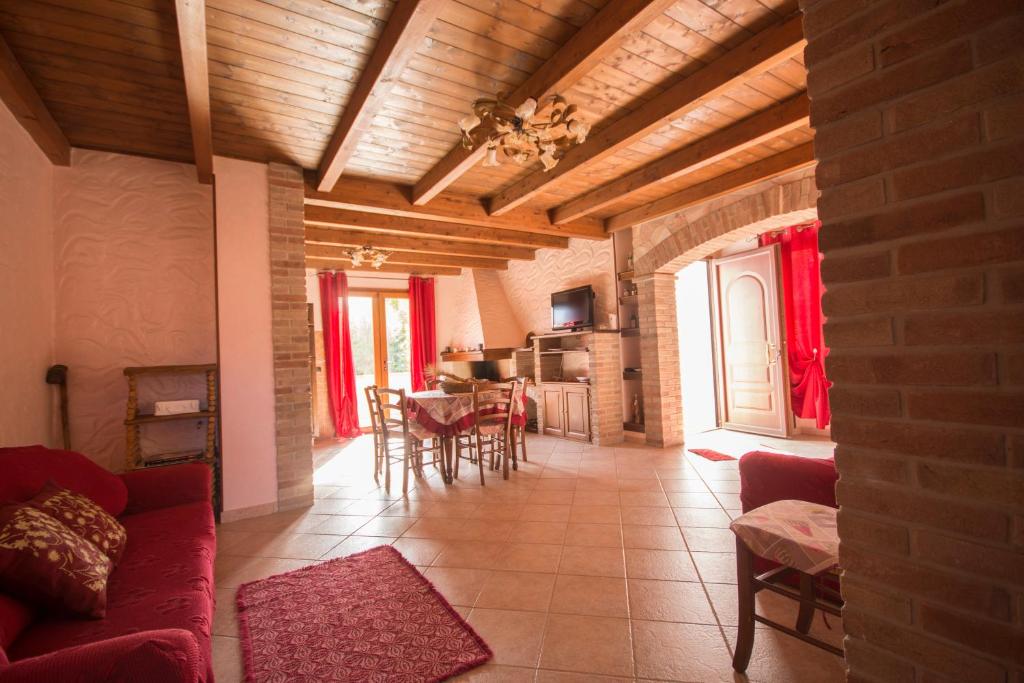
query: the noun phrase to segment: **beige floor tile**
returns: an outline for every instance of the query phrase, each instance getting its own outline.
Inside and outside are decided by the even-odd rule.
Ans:
[[[365,524],[352,533],[359,536],[373,536],[398,538],[410,527],[415,523],[416,518],[400,517],[382,517],[378,516],[373,518]]]
[[[214,635],[212,639],[213,652],[212,661],[214,675],[217,683],[239,683],[243,680],[244,672],[240,642],[237,638]]]
[[[455,568],[430,567],[423,574],[452,605],[472,607],[489,577],[491,572],[487,570]]]
[[[539,669],[537,673],[536,683],[633,683],[634,679],[630,678],[596,675],[591,673],[580,674],[580,673],[564,672]]]
[[[558,568],[562,546],[554,544],[516,543],[511,543],[506,545],[502,552],[497,557],[495,567],[508,571],[555,573]]]
[[[682,532],[688,548],[694,552],[735,552],[736,547],[735,542],[736,538],[731,530],[718,528],[698,528],[683,528]]]
[[[734,678],[731,663],[731,652],[727,647],[718,626],[637,620],[632,621],[633,644],[636,663],[636,674],[638,678],[707,683],[734,683]],[[791,683],[781,678],[779,683]]]
[[[621,506],[628,507],[669,507],[669,503],[668,499],[664,493],[660,491],[651,492],[647,491],[620,491],[619,496]]]
[[[413,564],[427,566],[431,564],[447,545],[447,542],[431,539],[403,538],[394,541],[392,545],[401,552],[406,559]]]
[[[318,534],[350,535],[373,519],[375,519],[371,516],[359,515],[330,515],[312,531]]]
[[[535,676],[535,669],[523,667],[513,667],[496,664],[492,661],[450,680],[462,683],[533,683]]]
[[[563,522],[518,522],[513,529],[509,541],[516,543],[535,543],[562,544],[565,539],[567,524]]]
[[[367,550],[374,547],[390,544],[394,539],[389,537],[355,536],[349,536],[336,545],[323,555],[320,559],[325,560],[349,556],[349,555]]]
[[[628,585],[630,612],[631,618],[636,619],[696,623],[716,625],[717,622],[701,583],[692,582],[647,580],[641,579],[629,579]]]
[[[621,578],[559,574],[555,583],[549,611],[557,613],[612,617],[625,617],[629,615],[627,602],[626,581]]]
[[[625,549],[627,576],[630,578],[685,581],[698,581],[697,573],[690,559],[689,553],[682,551],[652,550],[641,549]]]
[[[212,633],[217,636],[224,636],[232,638],[238,638],[238,629],[236,604],[236,589],[217,588],[215,592],[216,603],[212,628]]]
[[[713,479],[708,481],[708,488],[715,493],[723,493],[738,494],[740,491],[740,482],[734,479],[730,480],[715,480]]]
[[[524,505],[516,503],[499,503],[481,503],[469,517],[479,519],[489,520],[512,521],[519,519],[523,511]]]
[[[617,491],[577,491],[573,499],[573,505],[584,506],[614,506],[619,505],[619,495]]]
[[[551,614],[548,622],[541,655],[541,668],[621,676],[632,676],[633,664],[629,620],[603,617]]]
[[[215,569],[215,583],[218,588],[236,588],[242,584],[294,570],[312,564],[314,560],[306,560],[271,558],[257,558],[240,557],[231,559],[240,560],[234,563],[218,563]]]
[[[749,680],[758,683],[771,683],[777,681],[813,681],[817,683],[840,683],[846,680],[844,670],[843,659],[825,651],[775,630],[767,629],[757,629],[750,661],[746,671]],[[726,631],[731,646],[735,644],[736,632]]]
[[[498,555],[506,549],[505,543],[479,541],[454,541],[447,544],[437,557],[431,562],[431,566],[482,569],[496,569]]]
[[[622,547],[623,543],[621,527],[617,524],[570,523],[567,527],[565,538],[565,545],[582,546]]]
[[[624,547],[666,550],[686,550],[682,534],[677,526],[628,525],[624,524],[622,528],[623,541]]]
[[[623,507],[621,510],[621,519],[623,524],[636,525],[648,525],[667,526],[676,524],[676,519],[670,507]]]
[[[523,521],[564,522],[568,522],[571,505],[562,505],[526,504],[519,518]]]
[[[624,478],[620,476],[618,480],[617,489],[621,491],[658,492],[662,491],[660,482],[652,471],[649,476],[642,478]],[[642,473],[637,472],[633,475],[638,475]]]
[[[665,490],[669,492],[667,495],[672,505],[676,507],[674,493],[708,493],[709,490],[706,484],[699,478],[675,480],[671,483],[665,485]]]
[[[722,509],[704,509],[682,508],[673,508],[674,513],[680,527],[684,528],[699,527],[710,527],[728,529],[731,519]]]
[[[673,507],[684,508],[718,509],[722,507],[715,495],[707,492],[674,492],[668,494]]]
[[[547,611],[550,603],[556,575],[554,574],[507,571],[494,571],[485,583],[474,606],[482,608],[510,609],[532,611]]]
[[[618,548],[578,546],[563,546],[561,558],[561,562],[558,568],[558,573],[563,574],[615,577],[625,577],[625,570],[622,549]]]
[[[474,608],[467,621],[488,644],[494,653],[494,663],[499,665],[536,667],[538,663],[547,615],[539,612]]]
[[[595,506],[574,504],[571,509],[568,521],[574,524],[584,523],[599,524],[616,524],[620,523],[620,509],[618,505],[605,505]]]
[[[527,499],[527,504],[532,505],[571,505],[574,501],[574,491],[545,490],[541,491],[539,490],[531,493]]]
[[[737,583],[736,564],[736,554],[724,553],[715,553],[693,552],[692,559],[703,582],[708,583],[718,583],[733,584]]]

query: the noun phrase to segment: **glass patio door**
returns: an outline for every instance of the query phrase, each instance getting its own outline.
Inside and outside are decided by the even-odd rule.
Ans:
[[[358,396],[360,427],[370,428],[369,410],[365,398],[364,388],[371,385],[411,391],[409,310],[407,293],[399,292],[349,290],[349,326]]]

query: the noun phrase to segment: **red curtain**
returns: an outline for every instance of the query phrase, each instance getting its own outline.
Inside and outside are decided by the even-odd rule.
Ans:
[[[409,280],[409,295],[411,358],[411,382],[413,391],[422,391],[425,387],[424,368],[436,362],[435,308],[434,291],[434,279],[411,276]]]
[[[358,399],[355,381],[348,316],[348,293],[347,278],[344,272],[331,273],[323,272],[318,274],[319,280],[324,343],[325,366],[330,412],[337,437],[354,437],[360,434],[358,414]]]
[[[821,223],[819,221],[809,225],[792,226],[777,232],[760,235],[760,246],[780,243],[792,403],[795,414],[802,418],[815,418],[818,429],[823,429],[829,424],[831,416],[827,389],[831,386],[825,375],[824,358],[829,353],[824,341],[821,299],[824,290],[820,273],[820,255],[818,245],[818,234]]]

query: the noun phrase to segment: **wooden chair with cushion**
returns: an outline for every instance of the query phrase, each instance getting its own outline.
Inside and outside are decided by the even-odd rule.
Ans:
[[[383,449],[383,465],[385,469],[385,489],[390,491],[390,471],[392,463],[403,462],[403,477],[402,490],[405,495],[408,491],[408,473],[411,466],[416,476],[423,476],[423,465],[443,463],[443,450],[441,439],[414,422],[410,422],[406,404],[406,397],[404,389],[385,389],[374,387],[379,425],[381,429]],[[424,455],[429,453],[431,457],[429,462],[424,462]]]
[[[376,385],[366,386],[364,390],[369,408],[371,427],[373,438],[374,472],[374,479],[375,483],[379,483],[379,478],[385,457],[384,442],[383,432],[379,420],[379,404]]]
[[[509,461],[517,469],[511,435],[512,421],[515,403],[519,398],[522,388],[521,382],[494,384],[483,387],[473,387],[473,404],[474,424],[470,433],[457,437],[454,470],[454,477],[458,476],[459,460],[465,457],[471,461],[476,461],[479,469],[481,485],[485,484],[483,464],[485,456],[489,459],[491,469],[502,468],[504,480],[509,478]],[[468,449],[470,455],[462,456],[462,448]]]
[[[517,451],[523,462],[528,462],[526,443],[526,427],[525,422],[521,425],[513,424],[512,429],[512,448]],[[500,380],[504,383],[513,382],[520,382],[522,385],[522,392],[525,393],[525,389],[526,377],[511,377]]]

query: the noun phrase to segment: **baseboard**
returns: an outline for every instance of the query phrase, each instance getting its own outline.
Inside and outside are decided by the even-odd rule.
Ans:
[[[314,500],[314,496],[312,491],[307,492],[287,499],[277,501],[277,510],[282,511],[313,506]]]
[[[279,509],[277,501],[253,506],[222,511],[221,516],[221,523],[227,523],[249,518],[262,516],[274,513]]]

